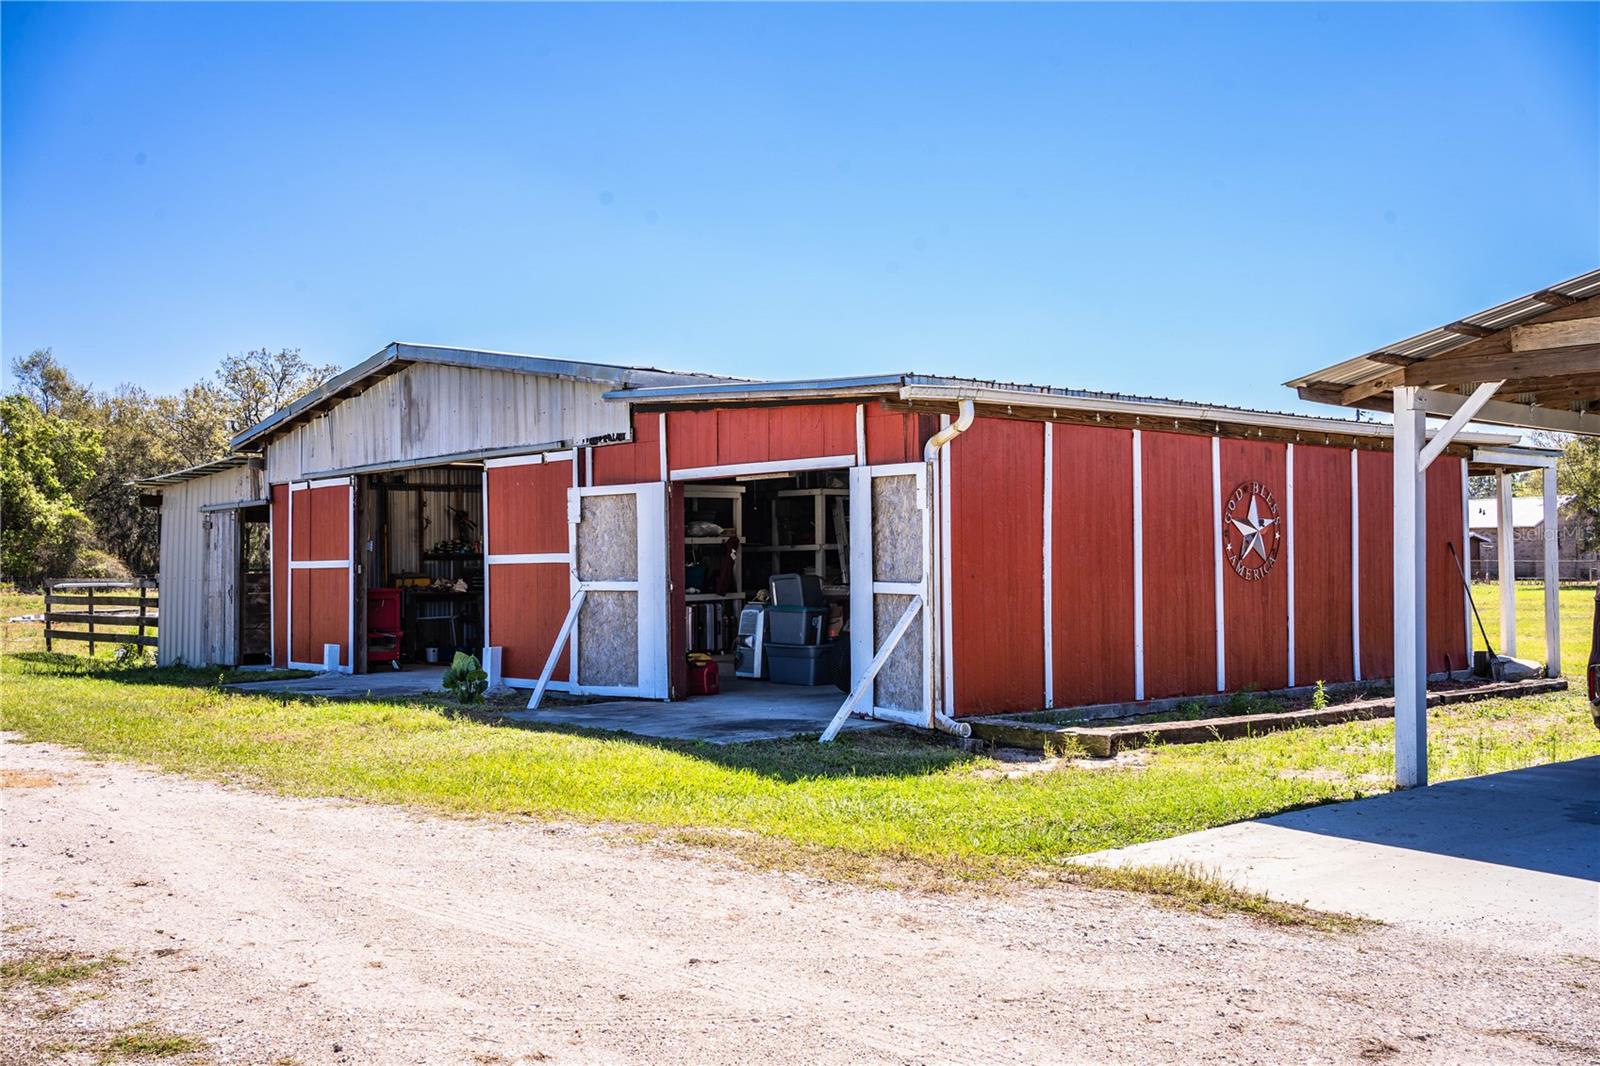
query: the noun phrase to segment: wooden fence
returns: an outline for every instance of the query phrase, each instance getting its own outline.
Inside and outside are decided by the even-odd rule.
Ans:
[[[47,650],[53,650],[53,640],[88,641],[90,655],[94,654],[97,643],[112,643],[154,647],[158,645],[159,603],[157,584],[146,580],[125,582],[73,579],[50,579],[45,585],[45,644]],[[80,626],[85,628],[61,630],[60,625]]]

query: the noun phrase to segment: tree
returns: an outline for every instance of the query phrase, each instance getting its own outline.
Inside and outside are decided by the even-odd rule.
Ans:
[[[75,574],[95,546],[91,521],[79,505],[77,494],[91,479],[104,452],[97,431],[83,423],[45,411],[32,396],[20,392],[0,398],[0,507],[5,519],[0,529],[0,570],[8,580],[35,585],[44,577]]]
[[[1584,520],[1581,524],[1584,531],[1584,549],[1594,547],[1600,515],[1600,438],[1589,436],[1568,438],[1557,466],[1557,487],[1560,494],[1573,496],[1572,504],[1582,512]]]
[[[79,417],[92,400],[89,388],[78,383],[54,356],[51,348],[34,349],[31,355],[13,360],[12,368],[18,390],[24,396],[32,400],[41,413],[50,416]]]
[[[282,349],[275,353],[262,348],[241,354],[225,356],[215,377],[214,385],[228,414],[230,434],[236,434],[256,424],[338,373],[338,365],[315,365],[306,360],[298,349]]]

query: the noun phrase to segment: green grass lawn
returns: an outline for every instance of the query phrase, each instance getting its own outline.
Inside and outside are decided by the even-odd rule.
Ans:
[[[1295,731],[1235,741],[1147,749],[1125,764],[1107,769],[1064,763],[1031,772],[901,731],[847,734],[832,746],[797,740],[718,746],[553,729],[517,728],[453,714],[437,703],[304,700],[220,691],[214,672],[121,666],[107,659],[41,652],[33,628],[7,624],[0,682],[0,726],[30,739],[66,744],[91,753],[293,794],[409,804],[447,812],[519,815],[672,831],[688,838],[703,830],[736,830],[743,837],[866,859],[931,860],[941,872],[967,875],[1054,864],[1092,850],[1144,841],[1301,806],[1386,791],[1392,772],[1392,723],[1381,721]],[[1600,753],[1600,738],[1582,698],[1574,693],[1440,709],[1431,715],[1430,774],[1436,781]],[[6,617],[25,609],[12,597],[0,599]]]
[[[1582,683],[1590,651],[1595,589],[1594,584],[1562,586],[1559,596],[1561,621],[1562,671],[1575,685]],[[1516,586],[1516,606],[1518,653],[1521,658],[1545,661],[1543,586],[1536,582],[1519,582]],[[1472,596],[1492,644],[1501,652],[1499,631],[1500,607],[1498,585],[1490,583],[1474,583],[1472,587]],[[1480,649],[1484,646],[1474,624],[1474,644]]]

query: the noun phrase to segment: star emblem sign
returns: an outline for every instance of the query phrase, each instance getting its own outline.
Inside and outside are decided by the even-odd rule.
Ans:
[[[1239,556],[1241,562],[1253,552],[1257,554],[1264,563],[1270,561],[1266,540],[1266,535],[1269,528],[1278,522],[1277,518],[1262,519],[1259,513],[1258,498],[1252,493],[1246,520],[1229,519],[1242,537],[1242,544]]]

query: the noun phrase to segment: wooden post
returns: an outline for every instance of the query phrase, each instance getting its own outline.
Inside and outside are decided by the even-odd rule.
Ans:
[[[47,653],[53,651],[52,640],[50,635],[51,629],[51,615],[53,611],[53,593],[54,579],[47,579],[45,583],[45,600],[44,604],[45,622],[45,644]]]
[[[87,622],[89,638],[88,642],[89,654],[91,658],[95,655],[96,644],[94,639],[95,631],[94,614],[95,610],[94,593],[94,585],[89,585],[87,589],[87,604],[88,618]]]
[[[1425,471],[1418,465],[1426,434],[1426,416],[1418,387],[1401,386],[1394,389],[1393,557],[1394,609],[1395,775],[1398,789],[1426,785],[1427,779],[1426,660],[1426,544]]]
[[[146,633],[147,607],[147,599],[148,585],[145,579],[140,579],[140,592],[138,636],[141,638],[139,646],[142,651],[143,645],[143,639]]]

